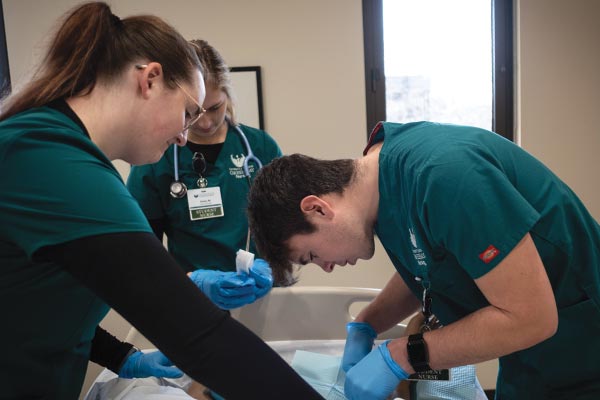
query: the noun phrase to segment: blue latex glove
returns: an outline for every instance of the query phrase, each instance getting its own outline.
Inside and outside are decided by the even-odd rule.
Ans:
[[[272,273],[271,269],[269,265],[265,260],[261,259],[256,259],[251,267],[250,271],[250,275],[255,281],[255,289],[254,293],[257,300],[267,294],[271,289],[273,285],[273,280]]]
[[[408,374],[393,360],[387,346],[390,341],[389,339],[375,349],[348,371],[346,377],[344,389],[346,397],[350,400],[383,400],[395,389],[399,382],[407,378]]]
[[[183,376],[183,372],[173,365],[173,364],[162,352],[158,351],[147,353],[142,353],[141,351],[137,351],[129,356],[119,371],[119,377],[124,378],[143,378],[152,376],[156,377],[177,378]]]
[[[377,334],[370,324],[363,322],[351,322],[346,325],[347,335],[341,367],[346,372],[371,352]]]
[[[253,302],[256,300],[255,289],[255,282],[253,278],[246,274],[239,275],[235,272],[226,272],[214,270],[209,270],[199,269],[191,273],[190,278],[208,298],[220,308],[227,310],[240,307]]]

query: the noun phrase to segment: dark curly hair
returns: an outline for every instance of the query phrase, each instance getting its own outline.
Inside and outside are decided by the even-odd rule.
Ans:
[[[290,286],[296,282],[293,265],[290,260],[290,251],[286,242],[294,235],[313,233],[316,228],[306,218],[300,208],[302,199],[310,195],[320,196],[330,193],[341,194],[352,181],[355,175],[354,159],[321,160],[298,154],[279,157],[260,170],[253,183],[248,196],[248,216],[252,236],[259,252],[271,265],[275,281],[282,286]]]

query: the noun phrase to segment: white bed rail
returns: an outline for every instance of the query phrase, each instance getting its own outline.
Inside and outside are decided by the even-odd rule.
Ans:
[[[254,303],[231,311],[231,315],[255,333],[265,341],[294,340],[321,340],[346,339],[345,324],[353,319],[351,312],[352,305],[357,303],[360,310],[360,303],[368,303],[376,297],[381,290],[366,288],[294,286],[285,288],[273,288],[268,295]],[[151,348],[155,347],[133,327],[125,339],[140,348]],[[396,338],[402,336],[405,326],[400,324],[379,335],[378,339]]]

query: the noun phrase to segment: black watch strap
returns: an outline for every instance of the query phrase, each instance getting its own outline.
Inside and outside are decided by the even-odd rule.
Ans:
[[[119,373],[121,369],[125,364],[128,358],[135,353],[139,351],[140,351],[138,347],[132,346],[123,359],[117,369],[117,371],[112,371],[117,373]]]
[[[422,333],[409,335],[407,345],[408,359],[411,365],[416,372],[422,372],[430,370],[428,353],[425,341]]]

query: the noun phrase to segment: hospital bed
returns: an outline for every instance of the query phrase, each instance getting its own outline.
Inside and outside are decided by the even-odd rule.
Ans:
[[[231,311],[231,315],[264,340],[290,364],[297,350],[340,356],[342,354],[346,336],[346,324],[351,321],[362,308],[376,297],[381,290],[366,288],[296,286],[298,287],[275,288],[266,296],[252,304]],[[164,399],[168,398],[158,394],[158,388],[155,393],[149,387],[135,388],[139,393],[134,395],[131,380],[118,379],[111,371],[104,370],[93,383],[84,400],[93,400],[151,398]],[[135,328],[131,328],[125,340],[142,349],[152,349],[156,347]],[[401,337],[406,325],[400,324],[379,336],[378,340]],[[159,386],[174,384],[169,380],[158,380],[154,378],[147,378],[137,383]],[[173,393],[171,399],[185,399],[184,395]],[[130,390],[129,394],[124,394],[126,390]]]
[[[260,337],[265,341],[334,340],[346,340],[346,324],[352,320],[361,307],[367,304],[374,299],[380,290],[367,288],[323,287],[298,286],[285,288],[273,288],[269,294],[252,304],[231,311],[231,315]],[[155,347],[133,327],[125,339],[139,348],[151,348]],[[380,335],[378,339],[396,338],[402,336],[405,326],[400,324]]]

